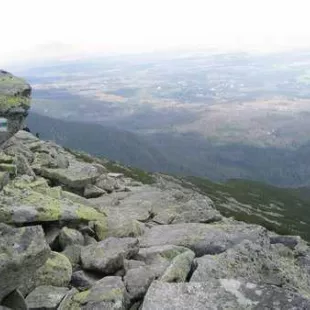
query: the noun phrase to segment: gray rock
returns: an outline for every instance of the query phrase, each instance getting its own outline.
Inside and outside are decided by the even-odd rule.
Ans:
[[[64,251],[63,251],[60,253],[67,257],[71,264],[73,268],[75,268],[80,264],[81,260],[81,251],[82,247],[81,245],[77,245],[73,244],[75,245],[70,245],[66,247]]]
[[[294,249],[298,243],[298,237],[294,236],[272,236],[274,237],[270,237],[270,243],[273,244],[279,244],[279,243],[284,245],[290,248],[290,249]]]
[[[17,154],[15,159],[15,163],[18,175],[28,175],[34,177],[36,176],[27,159],[23,154]]]
[[[160,224],[167,224],[188,222],[197,222],[208,223],[218,221],[222,218],[219,212],[213,207],[213,203],[208,197],[198,194],[191,190],[181,189],[184,193],[181,200],[175,190],[166,187],[158,188],[157,184],[152,186],[146,185],[135,187],[128,186],[131,192],[119,193],[114,191],[110,194],[91,200],[97,207],[107,213],[108,216],[119,217],[129,220],[147,221],[152,218],[156,222]]]
[[[166,282],[185,282],[189,273],[192,269],[192,265],[195,255],[192,251],[189,250],[175,257],[171,262],[169,266],[161,277],[160,280]]]
[[[96,234],[98,240],[103,240],[109,237],[115,237],[119,238],[128,237],[137,237],[141,236],[144,232],[145,228],[144,224],[136,220],[128,219],[124,217],[119,214],[117,217],[113,215],[107,217],[105,221],[97,221],[94,223],[94,227]]]
[[[75,294],[71,299],[69,306],[66,308],[62,308],[62,310],[73,309],[93,310],[94,309],[105,309],[110,310],[114,309],[125,310],[127,307],[128,302],[127,293],[124,285],[120,277],[105,277],[94,284],[89,290]]]
[[[14,290],[14,291],[4,298],[2,302],[2,305],[15,310],[28,310],[28,308],[25,300],[23,296],[20,291],[16,290]]]
[[[196,261],[198,265],[191,278],[190,282],[205,282],[213,278],[241,278],[251,282],[270,284],[290,288],[288,289],[296,290],[304,294],[310,294],[310,277],[305,268],[297,265],[294,255],[288,256],[286,253],[283,257],[280,252],[276,249],[269,246],[255,243],[248,241],[247,240],[221,254],[217,255],[208,255],[198,258]]]
[[[84,238],[82,234],[77,230],[66,227],[63,227],[60,232],[59,237],[59,243],[62,249],[64,249],[68,246],[73,245],[84,245]]]
[[[41,178],[34,180],[23,178],[17,178],[5,187],[0,193],[0,222],[4,222],[10,224],[19,224],[43,222],[54,222],[62,220],[67,221],[83,222],[87,221],[105,219],[105,215],[100,213],[90,206],[74,202],[62,196],[63,192],[60,188],[50,188],[44,179]]]
[[[106,175],[102,175],[97,179],[96,184],[96,185],[99,189],[100,188],[109,193],[113,192],[114,190],[118,188],[118,183],[116,179],[112,177],[110,177]]]
[[[25,295],[32,291],[35,287],[42,286],[49,286],[64,287],[68,285],[71,279],[72,273],[72,267],[67,257],[59,253],[55,252],[51,252],[49,257],[43,266],[39,268],[36,272],[33,273],[33,277],[27,281],[24,281],[22,286],[20,288],[21,292]]]
[[[283,309],[287,310],[292,309],[310,309],[310,300],[306,299],[299,295],[290,291],[271,285],[259,285],[254,283],[241,281],[233,279],[220,279],[203,283],[166,283],[158,281],[154,281],[150,287],[145,297],[142,308],[144,310],[186,310],[191,309],[200,310],[235,309]]]
[[[17,288],[28,279],[31,279],[36,270],[42,266],[48,258],[50,250],[44,238],[44,234],[43,229],[39,226],[35,226],[19,228],[14,228],[0,223],[0,275],[1,273],[0,282],[0,301],[6,296]]]
[[[0,171],[0,190],[2,190],[5,185],[7,185],[10,180],[10,176],[9,172],[4,171]]]
[[[162,245],[158,246],[154,246],[147,248],[140,248],[140,249],[137,255],[135,255],[134,259],[141,261],[148,265],[156,264],[164,262],[173,260],[175,257],[185,252],[189,251],[189,249],[185,247],[178,246],[172,245]]]
[[[78,289],[72,288],[66,295],[62,300],[57,309],[58,310],[73,310],[72,306],[75,306],[73,305],[72,304],[72,297],[80,291],[76,290]]]
[[[46,178],[64,185],[74,189],[84,189],[87,184],[92,184],[102,172],[100,170],[97,166],[92,165],[88,163],[81,162],[72,160],[70,163],[69,167],[65,169],[63,168],[52,169],[48,168],[42,168],[40,171],[40,175]]]
[[[127,273],[130,269],[133,269],[146,266],[146,265],[143,261],[133,260],[129,260],[125,259],[124,262],[124,268]]]
[[[134,268],[129,268],[124,279],[125,284],[131,300],[136,301],[141,299],[154,279],[161,279],[161,281],[174,282],[181,282],[186,280],[188,274],[191,269],[191,265],[194,258],[194,253],[187,248],[170,245],[162,246],[148,248],[142,248],[134,258],[139,259],[145,264]],[[138,265],[136,260],[131,262],[136,262],[132,265]],[[125,263],[125,268],[128,263],[129,261]]]
[[[96,186],[91,184],[87,184],[85,187],[83,196],[86,198],[96,198],[101,196],[107,193],[106,192],[106,191]]]
[[[125,258],[130,258],[137,254],[139,250],[139,243],[137,239],[133,238],[115,238],[111,237],[95,244],[87,246],[82,249],[81,256],[82,265],[84,269],[89,270],[97,271],[102,273],[106,275],[110,275],[114,273],[123,267]]]
[[[7,72],[0,70],[0,117],[7,119],[7,124],[0,133],[0,145],[7,140],[23,127],[24,120],[27,115],[27,112],[30,106],[31,86],[22,79],[16,77]]]
[[[186,223],[182,224],[164,225],[154,226],[143,235],[140,241],[141,243],[141,247],[148,247],[158,245],[170,244],[188,247],[195,252],[196,256],[202,256],[206,254],[215,254],[223,252],[229,248],[245,240],[251,240],[256,241],[261,240],[262,242],[267,240],[267,230],[261,227],[262,226],[242,224],[204,224]]]
[[[29,310],[56,310],[58,306],[66,295],[70,289],[63,287],[43,286],[39,286],[26,297],[26,302],[28,306]]]
[[[130,301],[136,301],[142,299],[154,279],[158,278],[162,274],[163,270],[159,270],[159,269],[152,266],[146,266],[144,267],[139,267],[134,269],[130,269],[127,273],[124,278],[124,282],[127,290],[129,294]]]
[[[71,282],[71,285],[80,290],[82,290],[89,289],[96,281],[100,280],[100,276],[97,275],[92,273],[81,270],[77,271],[72,274]]]

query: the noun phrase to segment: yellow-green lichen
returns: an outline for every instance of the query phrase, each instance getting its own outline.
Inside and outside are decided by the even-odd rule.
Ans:
[[[90,290],[88,290],[75,294],[72,298],[72,300],[75,302],[79,302],[77,303],[82,304],[86,302],[87,298],[90,293]]]
[[[95,230],[98,240],[103,240],[107,238],[109,234],[109,230],[108,225],[107,218],[103,218],[102,220],[98,221],[96,221],[94,226]]]
[[[64,286],[68,285],[72,275],[72,267],[70,262],[68,258],[64,255],[56,252],[52,252],[50,256],[43,266],[38,270],[36,276],[35,275],[36,281],[36,286],[43,285]]]
[[[75,212],[76,212],[77,217],[81,220],[92,221],[99,220],[103,220],[105,219],[105,215],[101,213],[90,207],[87,207],[80,205]]]

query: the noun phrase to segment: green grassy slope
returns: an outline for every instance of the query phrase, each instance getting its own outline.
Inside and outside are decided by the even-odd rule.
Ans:
[[[286,234],[299,235],[310,242],[310,199],[304,194],[305,190],[282,188],[271,186],[263,183],[246,180],[230,180],[225,183],[215,183],[203,178],[193,177],[189,177],[185,179],[191,182],[202,192],[208,195],[214,202],[218,210],[225,216],[231,216],[238,220],[259,224],[271,230],[281,234]]]

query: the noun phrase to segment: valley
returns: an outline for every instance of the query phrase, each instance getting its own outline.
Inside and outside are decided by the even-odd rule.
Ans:
[[[140,168],[157,171],[158,165],[162,167],[161,171],[165,172],[208,177],[214,180],[224,180],[232,178],[246,178],[270,183],[281,186],[310,186],[310,159],[306,155],[309,148],[310,121],[309,52],[302,52],[271,54],[251,54],[241,53],[227,54],[193,53],[136,55],[94,59],[54,65],[24,71],[23,75],[33,84],[33,113],[70,122],[89,123],[116,129],[124,135],[128,132],[163,156],[156,168],[151,164],[140,164]],[[93,154],[93,150],[81,140],[79,147]],[[127,164],[137,165],[129,156],[123,161]]]

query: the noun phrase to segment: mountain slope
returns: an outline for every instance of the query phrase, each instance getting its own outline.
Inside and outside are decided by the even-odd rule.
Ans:
[[[114,128],[95,124],[73,122],[69,122],[58,119],[51,118],[34,113],[30,113],[27,119],[27,125],[33,133],[39,133],[41,138],[54,141],[59,144],[72,149],[81,150],[97,156],[102,156],[147,170],[154,171],[167,171],[176,172],[178,169],[173,163],[169,161],[155,148],[151,146],[141,138],[132,133]]]
[[[299,189],[281,188],[258,182],[247,180],[230,180],[224,183],[215,183],[203,178],[193,177],[189,177],[185,179],[193,184],[203,193],[209,196],[214,202],[217,209],[226,216],[231,216],[238,220],[261,225],[280,234],[299,235],[310,242],[310,200],[309,196],[305,195],[306,189],[304,188]]]

